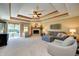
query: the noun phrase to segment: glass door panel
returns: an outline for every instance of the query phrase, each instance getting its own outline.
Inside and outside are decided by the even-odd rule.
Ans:
[[[20,37],[20,25],[19,24],[15,24],[14,31],[15,29],[15,37]]]
[[[8,28],[9,38],[20,37],[20,25],[18,24],[8,24]]]
[[[14,37],[14,24],[8,24],[8,30],[9,38],[10,38]]]

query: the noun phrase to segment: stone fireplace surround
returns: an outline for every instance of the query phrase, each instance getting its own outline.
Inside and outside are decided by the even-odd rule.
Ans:
[[[35,35],[35,32],[34,34],[34,30],[38,30],[40,32],[36,34],[37,35],[41,35],[42,33],[42,26],[39,27],[31,27],[31,35]]]

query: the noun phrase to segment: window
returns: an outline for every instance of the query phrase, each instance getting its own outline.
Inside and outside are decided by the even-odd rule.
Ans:
[[[29,36],[29,27],[27,23],[25,26],[24,24],[23,30],[24,28],[23,33],[24,38],[25,37]]]
[[[0,23],[0,33],[3,33],[4,31],[4,23]]]

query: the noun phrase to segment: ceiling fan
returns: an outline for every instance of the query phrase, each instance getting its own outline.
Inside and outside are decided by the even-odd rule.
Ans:
[[[33,11],[33,18],[38,18],[43,14],[38,12],[38,11]]]
[[[38,4],[35,9],[35,11],[34,9],[32,14],[29,14],[33,16],[33,18],[41,18],[39,17],[43,14],[41,12],[45,10],[40,10]]]

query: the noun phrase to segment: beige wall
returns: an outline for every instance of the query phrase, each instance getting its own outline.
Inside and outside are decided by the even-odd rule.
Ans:
[[[61,20],[57,19],[53,19],[51,20],[55,20],[57,21],[52,21],[48,20],[47,22],[40,22],[41,25],[42,23],[44,30],[43,31],[47,33],[48,31],[49,29],[50,31],[50,26],[51,24],[55,24],[60,23],[62,26],[62,30],[68,32],[70,30],[68,29],[75,28],[77,29],[77,33],[79,33],[79,16],[76,16],[78,17],[74,17],[65,19],[59,19]],[[23,24],[25,23],[19,22],[21,24],[20,33],[21,31],[21,35],[22,37],[23,28]],[[29,32],[30,34],[30,31]]]
[[[64,19],[56,21],[53,21],[49,22],[49,21],[46,23],[42,23],[44,27],[44,31],[47,32],[49,29],[50,31],[50,26],[51,24],[55,24],[60,23],[62,26],[62,30],[68,32],[70,30],[68,29],[75,28],[77,29],[77,33],[79,33],[79,17],[77,16],[78,17],[67,18],[69,19]]]

